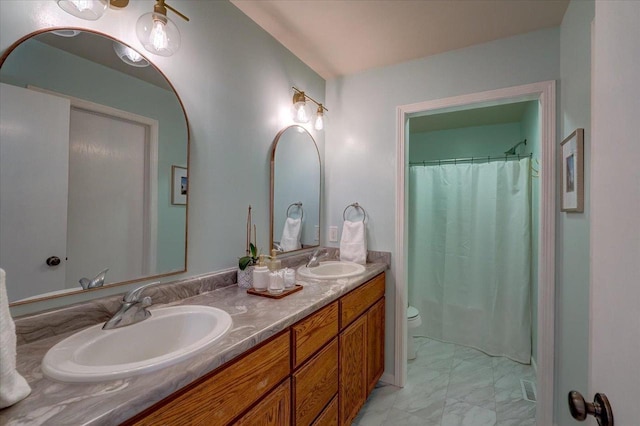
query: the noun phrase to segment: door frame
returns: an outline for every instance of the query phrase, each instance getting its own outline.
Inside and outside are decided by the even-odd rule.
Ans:
[[[538,316],[537,387],[536,419],[538,425],[553,425],[554,343],[555,284],[555,246],[556,184],[555,180],[556,132],[556,84],[554,80],[452,97],[397,106],[396,173],[396,255],[394,261],[396,289],[395,318],[394,385],[404,387],[407,377],[407,325],[406,310],[408,299],[407,271],[408,255],[408,187],[406,180],[409,159],[406,140],[408,136],[408,118],[428,113],[453,111],[532,100],[539,100],[541,134],[540,183],[540,200],[539,209],[540,217],[538,277]]]

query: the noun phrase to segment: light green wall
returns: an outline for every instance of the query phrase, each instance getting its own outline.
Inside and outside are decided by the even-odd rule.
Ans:
[[[185,167],[187,163],[187,130],[183,112],[177,99],[173,93],[146,82],[34,40],[27,40],[17,49],[13,51],[8,61],[3,64],[0,76],[0,81],[23,87],[28,84],[157,120],[159,124],[158,151],[158,195],[157,216],[158,220],[157,259],[156,271],[163,272],[183,269],[185,261],[184,251],[185,241],[186,211],[184,206],[171,205],[170,194],[171,166],[176,165]]]
[[[492,125],[465,127],[421,133],[410,134],[409,157],[411,162],[454,158],[483,157],[502,154],[521,140],[521,124],[517,122]]]
[[[565,400],[568,391],[575,389],[587,394],[589,339],[589,307],[590,200],[591,90],[591,25],[595,12],[595,5],[593,0],[574,1],[569,4],[560,29],[560,69],[561,75],[559,103],[559,121],[558,144],[577,128],[584,128],[584,180],[584,213],[558,213],[557,219],[556,284],[555,380],[556,402],[554,419],[559,426],[576,425],[570,415]],[[560,176],[560,169],[556,169],[556,176]],[[561,202],[558,194],[557,203]]]
[[[325,105],[325,81],[230,2],[222,1],[180,0],[179,10],[191,18],[190,22],[176,21],[182,35],[182,45],[176,54],[167,58],[149,54],[150,58],[171,81],[184,104],[189,120],[191,133],[188,256],[188,273],[162,278],[166,281],[236,267],[239,257],[244,255],[247,205],[252,204],[252,216],[258,230],[258,245],[268,244],[270,151],[273,140],[278,131],[292,122],[285,113],[291,107],[292,85],[297,87]],[[139,16],[153,9],[154,0],[135,0],[123,11],[109,10],[99,21],[82,21],[62,11],[53,0],[6,1],[0,2],[0,51],[7,48],[18,39],[35,30],[60,26],[82,27],[109,34],[144,52],[133,30]],[[14,315],[45,309],[85,299],[121,293],[140,283],[33,304],[20,306],[11,310]],[[308,126],[317,143],[323,164],[325,132],[317,132]]]
[[[559,79],[559,28],[553,28],[499,40],[399,64],[367,71],[327,81],[326,103],[331,109],[331,125],[326,128],[326,168],[325,183],[327,220],[322,221],[328,226],[342,224],[341,214],[345,206],[357,200],[368,212],[368,249],[388,251],[396,256],[396,168],[397,106],[543,81]],[[393,375],[394,357],[396,288],[395,283],[395,266],[391,267],[387,279],[385,371]]]

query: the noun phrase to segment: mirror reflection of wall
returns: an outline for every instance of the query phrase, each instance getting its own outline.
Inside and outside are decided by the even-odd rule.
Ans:
[[[295,125],[287,128],[280,132],[275,140],[272,155],[272,185],[273,209],[271,213],[272,223],[271,239],[273,248],[282,248],[285,252],[319,245],[321,168],[318,150],[314,139],[303,127]],[[291,235],[299,236],[299,241],[290,241]],[[300,226],[297,234],[296,226]],[[301,202],[301,206],[294,205]]]
[[[3,130],[2,145],[0,228],[3,238],[0,254],[0,264],[10,278],[8,292],[10,302],[77,289],[80,277],[90,278],[107,267],[106,285],[186,271],[186,206],[171,204],[171,166],[187,167],[188,127],[185,114],[177,95],[161,73],[152,66],[142,69],[123,64],[113,51],[113,39],[83,31],[76,37],[64,38],[46,32],[27,39],[10,52],[0,69],[3,94],[0,101],[3,129],[24,127],[32,132],[27,141],[11,140],[8,130]],[[45,259],[57,255],[62,261],[57,267],[46,266]]]

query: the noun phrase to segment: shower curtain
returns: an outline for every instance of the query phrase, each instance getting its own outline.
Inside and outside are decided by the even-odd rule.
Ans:
[[[531,346],[531,306],[530,302],[531,258],[531,195],[530,158],[517,160],[423,166],[412,166],[410,170],[409,219],[409,303],[419,309],[423,320],[415,334],[476,348],[490,355],[505,356],[522,363],[530,364]]]

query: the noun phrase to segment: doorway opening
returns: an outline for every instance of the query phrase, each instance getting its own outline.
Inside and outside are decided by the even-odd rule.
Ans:
[[[527,105],[536,104],[539,115],[538,133],[540,144],[533,172],[529,158],[523,160],[527,168],[527,173],[535,173],[539,190],[539,206],[531,216],[535,218],[537,212],[539,229],[532,246],[538,258],[536,268],[530,276],[537,278],[538,287],[537,294],[532,294],[532,305],[536,311],[537,347],[533,356],[538,367],[536,378],[539,398],[536,409],[537,425],[551,424],[553,404],[553,370],[554,250],[555,187],[554,183],[555,129],[555,82],[551,81],[414,104],[398,107],[398,131],[397,148],[398,160],[397,177],[396,232],[397,237],[395,266],[396,270],[395,349],[395,385],[404,386],[407,381],[407,351],[408,347],[407,310],[410,301],[410,259],[415,246],[410,246],[410,199],[409,195],[410,163],[420,161],[410,156],[414,147],[410,145],[411,122],[419,122],[421,117],[439,114],[497,107],[522,103]],[[506,147],[502,152],[511,153],[512,147]],[[455,158],[458,154],[447,153],[448,158]],[[516,147],[515,154],[520,153],[521,148]],[[505,269],[498,265],[497,270],[501,271]],[[463,387],[462,392],[472,392]],[[428,317],[428,321],[434,321],[433,317]],[[470,153],[468,158],[478,154]],[[512,145],[520,141],[516,138]]]

